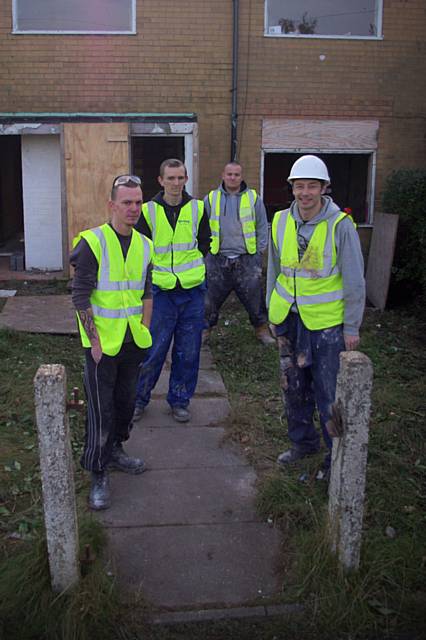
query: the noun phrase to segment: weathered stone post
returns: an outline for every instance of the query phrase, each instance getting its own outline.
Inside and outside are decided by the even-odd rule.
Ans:
[[[77,583],[79,579],[78,534],[72,461],[68,420],[66,409],[66,372],[64,366],[57,364],[40,366],[34,378],[36,417],[38,432],[45,524],[52,588],[57,593],[61,592]]]
[[[332,551],[338,554],[339,561],[345,570],[357,569],[359,565],[361,542],[367,458],[373,370],[372,363],[365,354],[355,351],[349,351],[340,353],[340,367],[337,382],[334,423],[340,422],[340,437],[333,438],[331,473],[329,489],[328,524]]]

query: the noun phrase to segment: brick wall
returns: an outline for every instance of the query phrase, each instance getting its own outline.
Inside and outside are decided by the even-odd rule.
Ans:
[[[11,0],[3,0],[0,5],[0,112],[195,112],[198,116],[200,139],[200,192],[204,192],[217,183],[222,167],[229,156],[232,58],[232,0],[187,0],[181,3],[170,0],[137,0],[137,36],[11,35]],[[384,40],[293,39],[264,37],[264,0],[240,0],[239,130],[238,155],[246,167],[246,174],[253,187],[259,187],[260,167],[261,122],[263,117],[378,119],[380,124],[377,176],[378,198],[385,178],[392,169],[404,166],[425,166],[425,57],[426,5],[424,0],[384,0],[383,21]]]

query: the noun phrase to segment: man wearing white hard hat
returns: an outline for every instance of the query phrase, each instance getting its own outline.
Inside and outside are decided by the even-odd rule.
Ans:
[[[328,477],[331,457],[331,405],[334,403],[340,351],[357,349],[365,301],[364,265],[358,235],[353,222],[325,193],[330,181],[327,165],[315,155],[304,155],[293,164],[288,179],[295,198],[289,209],[275,213],[272,225],[268,263],[267,300],[269,319],[275,330],[279,349],[281,381],[291,447],[279,455],[277,462],[283,467],[320,450],[320,436],[314,426],[313,415],[317,407],[322,433],[328,450],[317,478]]]

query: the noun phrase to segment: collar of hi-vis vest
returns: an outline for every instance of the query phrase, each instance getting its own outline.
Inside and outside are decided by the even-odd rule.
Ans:
[[[316,226],[302,258],[299,260],[296,222],[288,211],[285,215],[280,216],[277,226],[277,236],[281,265],[281,272],[288,277],[295,275],[299,278],[321,278],[339,274],[340,271],[336,264],[336,250],[334,238],[336,224],[346,215],[340,212],[325,220],[321,221]]]
[[[198,226],[198,202],[196,199],[192,199],[181,208],[178,219],[179,220],[182,211],[190,204],[191,208],[192,216],[191,241],[187,243],[170,243],[160,247],[156,239],[158,234],[159,224],[157,212],[159,207],[164,211],[162,205],[153,201],[148,201],[147,206],[152,226],[152,235],[154,242],[155,254],[166,254],[172,251],[187,251],[195,249],[197,245],[196,242]]]
[[[239,206],[239,216],[242,221],[246,218],[251,217],[254,210],[255,202],[255,196],[253,190],[249,189],[241,194],[227,194],[230,195],[241,195]],[[225,198],[223,198],[223,194],[220,189],[215,189],[211,195],[211,210],[210,221],[219,221],[220,215],[223,211]],[[242,206],[242,203],[246,196],[248,199],[248,206]]]
[[[111,242],[116,242],[119,246],[119,241],[114,231],[107,224],[102,227],[98,227],[90,230],[97,238],[99,242],[101,250],[101,258],[98,269],[98,280],[96,288],[99,291],[140,290],[142,285],[142,276],[146,271],[148,266],[150,255],[149,248],[143,239],[142,235],[132,230],[132,237],[127,256],[128,257],[131,250],[132,244],[136,243],[140,244],[141,249],[144,244],[143,257],[143,263],[141,260],[141,278],[137,280],[123,280],[117,281],[111,279],[110,260],[110,256],[107,245],[107,240],[105,234],[109,234]],[[122,256],[121,247],[118,246],[122,258],[124,263],[124,271],[126,267],[126,262]]]

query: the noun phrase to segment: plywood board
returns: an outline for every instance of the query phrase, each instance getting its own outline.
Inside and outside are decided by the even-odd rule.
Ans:
[[[377,142],[379,125],[378,121],[326,120],[277,119],[264,119],[262,129],[262,149],[279,149],[295,151],[304,149],[315,150],[364,150],[372,151],[377,148]]]
[[[64,128],[64,140],[67,212],[69,242],[71,247],[72,240],[78,232],[105,222],[109,216],[107,205],[113,178],[120,174],[129,173],[128,131],[128,123],[65,123]]]
[[[370,302],[377,308],[381,310],[385,309],[388,292],[395,247],[399,216],[394,214],[375,213],[374,223],[370,247],[366,279],[367,296]]]

